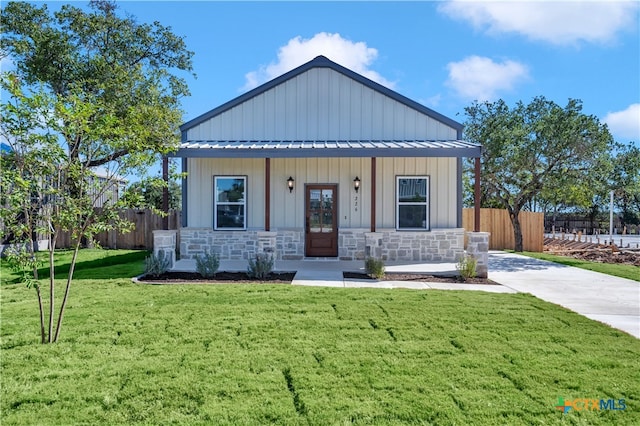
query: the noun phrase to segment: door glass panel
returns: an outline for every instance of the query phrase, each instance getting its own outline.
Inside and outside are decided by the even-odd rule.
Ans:
[[[310,215],[309,222],[310,220],[309,227],[309,231],[312,232],[320,232],[321,228],[320,213],[316,212],[311,212]]]
[[[329,233],[333,232],[333,215],[331,210],[327,211],[323,211],[323,217],[322,232]]]
[[[331,210],[333,205],[333,191],[328,189],[326,189],[322,191],[322,195],[323,207],[325,209]]]
[[[321,208],[321,190],[310,190],[310,204],[309,206],[310,210],[317,210]]]
[[[321,189],[309,189],[308,214],[309,219],[308,227],[308,231],[314,233],[332,233],[334,230],[334,214],[333,210],[335,206],[333,196],[334,198],[334,190],[325,188]]]

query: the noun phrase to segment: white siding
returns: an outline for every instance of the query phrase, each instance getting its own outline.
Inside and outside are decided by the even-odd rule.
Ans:
[[[297,159],[271,159],[271,230],[304,228],[304,208],[305,184],[338,184],[339,229],[370,228],[371,204],[371,158],[301,158]],[[397,175],[430,175],[430,228],[451,228],[457,226],[457,205],[456,168],[457,162],[455,158],[377,158],[377,228],[395,228],[395,189]],[[247,225],[248,229],[264,229],[265,191],[264,185],[265,159],[188,159],[188,227],[212,227],[213,217],[213,175],[248,175]],[[295,190],[289,194],[286,181],[290,175],[295,179]],[[353,188],[353,180],[357,175],[361,180],[361,188],[357,194]]]
[[[189,130],[187,140],[310,140],[431,139],[450,140],[458,138],[456,130],[329,68],[314,68],[232,108]]]
[[[247,229],[264,229],[264,191],[265,159],[228,160],[212,159],[195,159],[189,158],[188,163],[187,192],[188,196],[187,217],[189,227],[213,227],[213,176],[234,175],[247,176]]]
[[[451,228],[457,226],[457,189],[456,182],[457,160],[453,158],[403,158],[377,158],[377,183],[378,187],[376,217],[378,228],[395,228],[396,176],[401,175],[414,176],[430,175],[430,228]]]

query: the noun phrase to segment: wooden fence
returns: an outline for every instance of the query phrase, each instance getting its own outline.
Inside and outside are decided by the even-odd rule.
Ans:
[[[490,233],[490,249],[494,250],[515,249],[515,244],[513,227],[507,210],[499,209],[488,209],[482,208],[480,218],[480,231]],[[532,212],[521,212],[519,216],[523,237],[523,248],[525,251],[542,252],[544,243],[544,214]],[[463,226],[466,231],[474,231],[474,209],[463,209]]]
[[[119,216],[133,223],[135,227],[131,232],[123,233],[112,231],[99,233],[94,239],[101,247],[115,249],[153,249],[153,231],[163,229],[163,218],[148,209],[130,209],[121,211]],[[178,229],[181,218],[181,211],[170,211],[168,218],[168,229]],[[63,233],[58,237],[57,248],[67,248],[71,246],[71,240],[68,233]]]

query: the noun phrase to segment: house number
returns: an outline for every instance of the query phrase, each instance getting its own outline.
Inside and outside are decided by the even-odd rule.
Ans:
[[[354,209],[356,213],[358,210],[358,196],[355,196],[354,199]]]

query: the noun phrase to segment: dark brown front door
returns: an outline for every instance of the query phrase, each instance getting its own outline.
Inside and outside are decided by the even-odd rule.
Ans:
[[[337,185],[325,185],[306,185],[305,194],[305,255],[309,257],[335,257],[338,255],[337,202]]]

